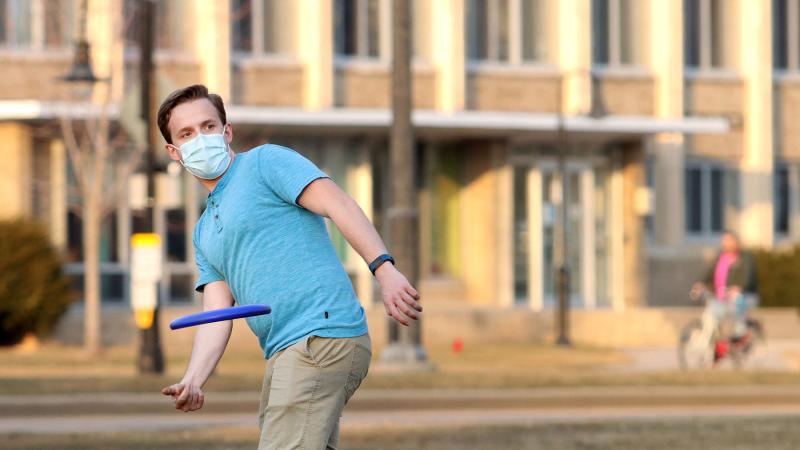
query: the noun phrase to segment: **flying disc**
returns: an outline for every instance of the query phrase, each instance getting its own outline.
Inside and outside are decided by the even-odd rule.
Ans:
[[[271,306],[258,304],[246,305],[211,310],[179,317],[170,323],[170,327],[172,330],[204,324],[214,322],[223,321],[271,313]]]

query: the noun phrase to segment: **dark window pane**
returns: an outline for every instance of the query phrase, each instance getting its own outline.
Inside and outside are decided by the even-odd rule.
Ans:
[[[486,60],[488,56],[488,49],[487,45],[488,37],[488,9],[486,0],[469,0],[467,4],[467,19],[465,22],[466,29],[465,34],[467,41],[467,54],[469,59],[476,60]]]
[[[497,31],[497,39],[499,40],[491,45],[496,45],[496,54],[497,60],[505,62],[509,61],[509,31],[508,27],[509,21],[509,9],[508,0],[497,0],[497,23],[495,24]]]
[[[101,291],[102,301],[105,302],[118,303],[123,301],[125,296],[124,294],[125,290],[125,275],[117,273],[115,274],[105,274],[101,275]]]
[[[83,260],[83,253],[82,220],[80,216],[74,212],[70,211],[67,218],[67,258],[68,262],[79,262]]]
[[[700,28],[699,19],[700,15],[699,4],[700,0],[684,0],[684,58],[686,67],[699,67],[700,63]]]
[[[193,284],[194,282],[191,274],[172,274],[170,277],[170,302],[191,302],[193,299],[194,288]]]
[[[72,34],[73,10],[71,0],[48,0],[44,2],[44,18],[45,22],[44,31],[44,45],[51,48],[66,47],[73,38]]]
[[[604,65],[609,63],[609,17],[608,0],[592,0],[592,63]]]
[[[725,172],[721,169],[711,169],[710,174],[710,180],[711,196],[710,200],[711,210],[711,232],[719,232],[723,231],[724,225],[724,205],[725,201],[724,184],[724,176]]]
[[[774,201],[775,231],[779,233],[788,233],[789,229],[790,196],[789,185],[789,175],[787,167],[780,167],[775,169],[774,180]]]
[[[7,35],[8,31],[7,24],[9,17],[7,13],[7,0],[0,0],[0,44],[6,44],[8,41]]]
[[[167,260],[172,262],[177,261],[179,262],[186,261],[186,222],[185,211],[182,209],[167,210],[165,215],[167,232],[166,239],[166,252]]]
[[[138,47],[141,23],[140,12],[140,5],[138,0],[125,0],[123,6],[124,10],[123,23],[125,42],[126,47],[130,47],[134,48]]]
[[[232,47],[235,51],[246,52],[252,51],[252,32],[251,21],[252,15],[251,0],[233,0],[231,3],[231,21],[232,25],[231,34],[231,43]]]
[[[710,0],[711,4],[711,66],[716,68],[719,67],[724,67],[724,48],[725,44],[724,27],[724,16],[725,12],[724,5],[724,0]]]
[[[379,57],[379,47],[380,49],[379,38],[380,21],[379,12],[379,0],[368,0],[366,24],[367,26],[367,54],[371,57]]]
[[[702,171],[698,168],[687,168],[685,176],[685,213],[686,227],[688,232],[698,233],[702,232],[702,214],[703,210],[702,199]]]
[[[101,225],[100,248],[100,261],[105,262],[119,262],[118,243],[117,220],[117,213],[113,213],[104,219]]]
[[[773,23],[772,27],[773,33],[773,67],[777,69],[786,69],[788,65],[787,30],[787,9],[786,0],[773,0]]]
[[[619,20],[620,32],[620,63],[629,65],[637,62],[635,53],[637,41],[637,18],[634,12],[634,2],[639,2],[639,0],[619,0],[620,15]]]
[[[357,0],[336,0],[334,4],[334,31],[335,35],[334,50],[336,54],[347,56],[355,56],[357,53],[357,36],[358,32],[357,27],[356,13],[357,9]]]
[[[544,26],[546,18],[544,15],[544,9],[540,0],[521,0],[522,12],[521,22],[522,34],[522,59],[526,61],[537,61],[546,59],[546,50],[544,34]]]

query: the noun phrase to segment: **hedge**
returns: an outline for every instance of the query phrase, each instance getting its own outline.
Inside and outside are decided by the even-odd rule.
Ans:
[[[69,306],[71,299],[68,279],[62,274],[62,261],[41,225],[29,219],[18,219],[11,221],[0,221],[0,345],[6,346],[16,344],[30,333],[40,336],[47,335]]]

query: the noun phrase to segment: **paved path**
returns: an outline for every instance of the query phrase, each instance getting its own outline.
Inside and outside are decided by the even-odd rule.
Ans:
[[[346,429],[372,429],[386,427],[445,427],[504,424],[566,423],[620,420],[669,420],[698,417],[753,416],[795,416],[800,420],[800,386],[722,386],[718,387],[641,387],[454,390],[362,390],[343,416],[342,427]],[[22,416],[6,415],[0,419],[0,433],[61,433],[178,430],[221,427],[257,427],[256,414],[239,412],[219,413],[204,411],[189,413],[163,410],[164,400],[159,395],[112,393],[48,396],[0,396],[0,411],[7,411],[34,406],[52,409],[52,415],[33,414]],[[88,409],[104,403],[151,404],[155,406],[154,413],[70,414],[57,414],[59,407],[84,403]],[[222,402],[251,401],[256,392],[228,393],[212,393],[208,400]],[[720,403],[691,404],[691,399],[701,395]],[[513,407],[506,406],[511,399],[521,401]]]
[[[745,368],[749,370],[798,370],[798,354],[800,354],[800,340],[776,340],[768,340],[761,345],[757,347],[746,363]],[[631,358],[631,363],[618,366],[612,370],[631,372],[652,372],[680,370],[677,355],[677,347],[655,347],[628,349],[622,351]],[[733,369],[728,360],[724,360],[718,369]]]

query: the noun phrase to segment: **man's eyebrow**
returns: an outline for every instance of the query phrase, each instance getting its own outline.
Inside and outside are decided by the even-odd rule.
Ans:
[[[204,126],[210,124],[215,124],[216,122],[216,121],[212,119],[209,119],[201,123],[201,126]]]

